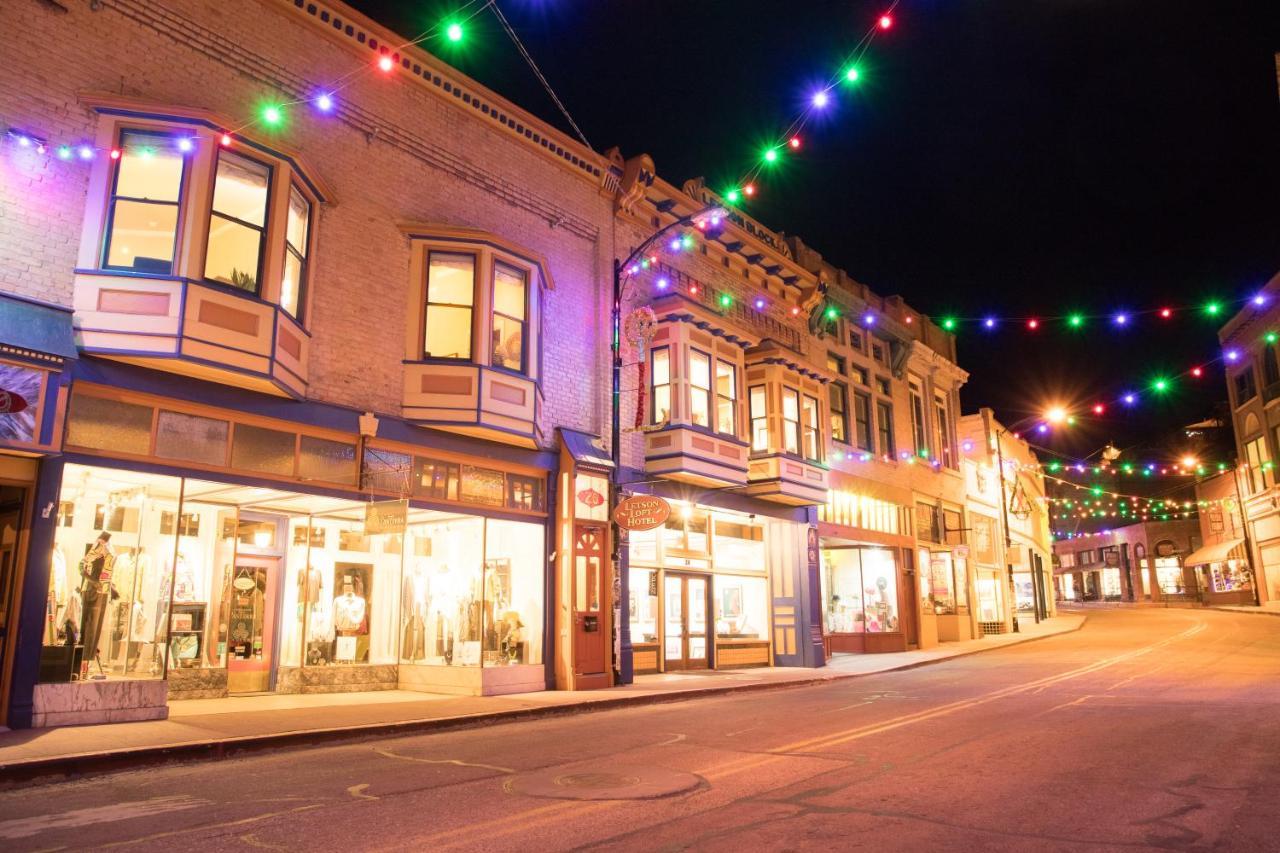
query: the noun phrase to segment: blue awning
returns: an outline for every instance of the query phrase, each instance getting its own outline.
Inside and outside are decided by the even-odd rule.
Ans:
[[[68,359],[78,358],[72,325],[72,309],[6,294],[0,294],[0,350],[8,350],[20,355],[25,351]]]

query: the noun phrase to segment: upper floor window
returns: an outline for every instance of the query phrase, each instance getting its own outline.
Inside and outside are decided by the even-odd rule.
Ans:
[[[804,456],[807,460],[820,461],[822,457],[822,448],[820,428],[820,405],[817,398],[805,394],[802,404],[803,422],[802,420]]]
[[[867,451],[873,450],[871,432],[872,428],[871,421],[871,398],[865,394],[854,392],[853,399],[854,443],[859,449]]]
[[[943,464],[951,468],[957,468],[957,461],[952,451],[951,432],[951,427],[947,397],[940,393],[935,395],[935,423],[936,437],[934,443]]]
[[[834,441],[849,443],[848,396],[848,390],[844,383],[834,382],[829,385],[829,402],[831,425],[831,434]]]
[[[832,353],[828,353],[827,358],[827,369],[836,374],[843,376],[846,371],[846,359]]]
[[[849,344],[852,349],[857,352],[863,352],[865,348],[865,343],[863,333],[856,329],[851,329],[849,336]]]
[[[895,454],[896,450],[894,439],[893,412],[892,403],[878,400],[876,404],[877,416],[877,437],[880,453],[891,456]]]
[[[730,362],[718,359],[716,363],[716,430],[721,433],[732,435],[737,435],[736,418],[736,366]]]
[[[867,369],[853,364],[850,368],[850,375],[855,383],[865,386],[869,386],[869,375]]]
[[[689,360],[690,386],[690,421],[695,425],[705,427],[709,426],[711,376],[711,364],[709,356],[696,350],[690,350]]]
[[[799,392],[793,389],[784,387],[782,390],[783,448],[786,452],[799,455],[800,451],[800,411]]]
[[[1236,405],[1239,406],[1252,399],[1256,396],[1256,384],[1252,367],[1249,367],[1234,377],[1234,383],[1236,395]]]
[[[496,263],[494,275],[491,362],[494,367],[502,367],[524,372],[526,367],[525,360],[525,350],[528,292],[528,276],[524,271],[503,263]]]
[[[666,347],[652,349],[651,358],[651,376],[652,424],[661,424],[669,419],[671,411],[671,389],[670,350]]]
[[[424,351],[425,357],[470,360],[472,355],[472,331],[476,276],[476,259],[474,255],[442,252],[430,252],[428,257]]]
[[[125,130],[120,135],[119,152],[108,208],[103,263],[104,268],[159,274],[172,274],[178,236],[181,195],[187,162],[170,135],[138,130]]]
[[[877,342],[872,344],[872,350],[873,358],[876,362],[887,365],[888,361],[887,350],[883,344]]]
[[[280,307],[297,319],[302,320],[302,309],[305,304],[305,290],[307,279],[307,250],[311,219],[311,203],[294,184],[290,189],[290,196],[285,235],[285,245],[284,272],[281,280]]]
[[[879,393],[885,396],[891,396],[891,386],[889,378],[877,376],[876,379],[876,388]]]
[[[1261,435],[1246,443],[1245,448],[1246,461],[1248,466],[1251,489],[1255,493],[1261,491],[1271,485],[1272,481],[1270,456],[1265,437]]]
[[[922,457],[928,457],[929,453],[927,443],[926,418],[922,391],[920,385],[914,380],[909,383],[913,448],[914,453]]]
[[[205,264],[205,278],[258,295],[262,270],[271,170],[268,165],[224,149],[218,154]]]
[[[751,450],[756,451],[767,451],[769,444],[768,420],[766,406],[766,391],[764,386],[752,386],[749,390],[749,412],[751,424]]]

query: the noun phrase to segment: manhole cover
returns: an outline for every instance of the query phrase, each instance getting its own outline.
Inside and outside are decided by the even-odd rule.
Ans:
[[[562,767],[521,775],[507,781],[505,785],[507,792],[539,797],[584,800],[643,799],[670,796],[692,790],[703,784],[703,780],[694,774],[658,767],[635,767],[606,771],[582,770],[566,772]]]

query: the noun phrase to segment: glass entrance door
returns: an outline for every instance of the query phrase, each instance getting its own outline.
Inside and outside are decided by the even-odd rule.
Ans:
[[[707,617],[708,579],[702,576],[667,573],[664,579],[664,661],[666,671],[705,669],[709,667],[709,650]]]
[[[275,661],[275,617],[280,589],[278,560],[242,556],[236,561],[231,580],[227,610],[227,648],[228,692],[232,694],[262,692],[271,690]]]

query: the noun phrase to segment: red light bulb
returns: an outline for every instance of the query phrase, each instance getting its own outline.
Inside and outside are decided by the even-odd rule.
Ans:
[[[801,310],[799,306],[793,306],[790,313],[793,317],[799,315]]]
[[[1199,366],[1192,368],[1191,373],[1193,376],[1198,378],[1203,375],[1203,369]]]
[[[390,72],[394,66],[393,58],[389,55],[381,55],[377,61],[378,68],[384,72]]]
[[[793,149],[799,149],[801,145],[801,139],[797,136],[792,136],[789,141],[789,146]]]
[[[884,14],[878,18],[878,25],[881,30],[887,30],[891,28],[893,24],[893,18],[888,14]]]
[[[116,160],[120,159],[121,155],[120,149],[112,148],[109,155],[112,160]]]
[[[1169,319],[1172,315],[1172,310],[1166,307],[1159,310],[1159,316],[1164,319]]]
[[[1039,323],[1038,319],[1032,318],[1027,321],[1027,326],[1029,330],[1034,330],[1038,329]]]
[[[224,133],[220,139],[220,144],[224,147],[229,147],[232,143],[232,136],[228,133]]]
[[[689,291],[691,295],[697,295],[699,290],[697,284],[690,284]]]
[[[1094,414],[1098,415],[1102,415],[1105,411],[1105,406],[1100,403],[1093,405],[1093,409]]]
[[[748,196],[754,196],[756,189],[753,183],[749,183],[743,187],[743,193]]]

